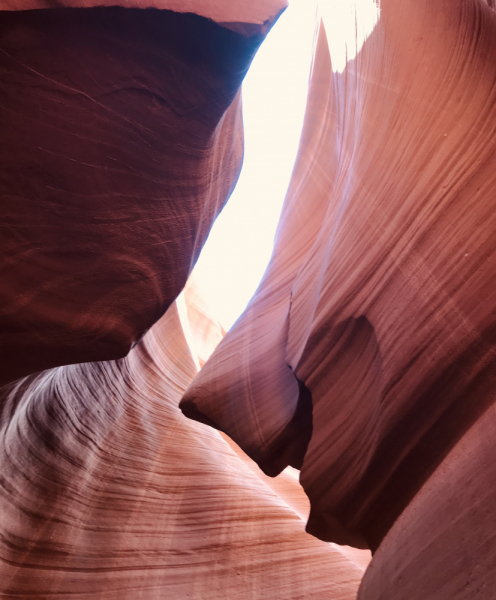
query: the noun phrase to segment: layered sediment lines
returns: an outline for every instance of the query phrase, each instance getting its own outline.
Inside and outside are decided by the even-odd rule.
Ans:
[[[1,12],[0,27],[1,112],[1,145],[2,231],[0,242],[0,384],[58,365],[124,357],[138,340],[159,319],[181,291],[213,223],[235,185],[241,167],[243,136],[239,90],[244,74],[265,34],[241,35],[200,16],[153,9],[140,10],[117,7],[100,7]]]
[[[338,2],[327,3],[318,38],[302,140],[279,227],[271,263],[251,303],[191,385],[181,403],[184,414],[213,425],[229,435],[271,476],[289,464],[301,468],[300,480],[312,504],[307,530],[324,540],[379,549],[359,598],[491,598],[495,570],[477,572],[477,557],[494,538],[494,509],[489,509],[493,466],[480,463],[479,500],[469,499],[470,468],[475,469],[482,444],[489,446],[494,426],[477,421],[492,422],[496,365],[496,200],[496,17],[490,4],[477,0],[428,0],[399,2],[382,0],[379,11],[374,3],[356,2],[356,44],[340,48],[326,33],[339,31]],[[433,556],[445,556],[452,565],[430,585],[414,578],[414,569],[434,568]],[[471,535],[471,558],[455,563],[454,536],[480,530],[478,523],[485,522],[484,536]],[[457,567],[462,569],[453,587],[438,587],[443,577],[453,576]],[[469,455],[462,461],[451,458],[465,447]],[[473,595],[461,592],[469,578]],[[455,506],[459,494],[469,508]],[[408,587],[401,578],[408,569]],[[396,588],[386,582],[394,575]],[[444,531],[454,526],[452,537]]]
[[[307,531],[322,539],[376,552],[358,593],[359,600],[493,600],[495,586],[495,520],[496,226],[496,22],[494,3],[481,0],[403,0],[323,2],[302,138],[270,265],[248,309],[208,358],[223,334],[192,283],[176,302],[215,218],[235,185],[243,155],[239,87],[256,49],[281,8],[281,3],[220,3],[194,1],[182,3],[180,11],[102,7],[18,11],[17,4],[2,3],[0,27],[2,235],[0,239],[0,383],[0,504],[0,594],[6,598],[163,598],[354,599],[368,554],[313,539],[302,530],[309,511]],[[177,406],[181,397],[184,414],[220,429],[221,433],[184,419]],[[274,481],[262,476],[244,452],[269,475],[284,474]],[[175,9],[176,3],[163,0],[159,8]],[[297,485],[295,467],[311,506]],[[354,42],[340,36],[351,26]]]
[[[354,599],[368,556],[318,541],[303,531],[309,503],[293,473],[285,473],[274,485],[242,451],[213,430],[184,419],[177,402],[225,332],[210,315],[193,280],[178,298],[211,226],[236,183],[242,159],[240,84],[255,52],[284,2],[167,2],[156,4],[166,10],[121,8],[80,8],[86,3],[72,3],[66,8],[7,12],[11,9],[47,8],[43,2],[1,3],[0,39],[2,162],[2,233],[0,245],[0,389],[0,594],[2,598],[175,599],[227,600],[249,598],[292,600],[307,598]]]
[[[219,433],[184,418],[178,408],[179,399],[196,373],[199,357],[187,343],[187,338],[212,349],[223,334],[218,324],[205,316],[199,318],[205,307],[195,302],[195,290],[190,288],[168,311],[124,360],[59,367],[24,379],[3,388],[0,422],[1,483],[0,490],[0,593],[3,598],[55,598],[76,596],[89,599],[186,598],[210,599],[257,598],[287,600],[305,598],[347,600],[355,598],[363,570],[359,556],[309,537],[297,509],[306,510],[297,481],[286,474],[275,491],[222,439]],[[186,324],[186,314],[194,316]]]

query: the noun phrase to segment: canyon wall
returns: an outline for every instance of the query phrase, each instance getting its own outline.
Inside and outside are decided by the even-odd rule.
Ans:
[[[314,539],[303,531],[309,505],[294,472],[288,471],[275,481],[266,477],[236,445],[213,430],[185,419],[178,408],[178,401],[225,332],[210,314],[193,279],[179,297],[213,222],[234,187],[241,167],[243,136],[239,87],[254,54],[285,2],[224,3],[163,1],[155,4],[84,8],[92,3],[2,2],[0,26],[2,234],[0,244],[0,457],[0,594],[2,598],[175,599],[353,599],[370,556]]]
[[[301,143],[268,270],[246,311],[225,338],[192,280],[179,298],[213,222],[234,187],[242,162],[241,82],[260,43],[284,6],[283,2],[228,3],[162,0],[119,6],[3,0],[0,24],[2,233],[0,245],[0,590],[4,598],[198,598],[202,600],[250,598],[369,600],[492,600],[494,593],[494,491],[496,255],[495,221],[496,25],[494,3],[481,0],[323,1]]]
[[[79,598],[159,599],[304,598],[350,600],[355,597],[364,566],[363,556],[319,541],[305,533],[302,515],[306,510],[304,494],[292,474],[284,475],[275,488],[239,449],[235,450],[215,431],[185,419],[178,408],[179,399],[197,372],[197,362],[217,344],[222,336],[220,325],[205,315],[205,306],[196,302],[197,292],[191,284],[127,357],[120,360],[58,367],[3,387],[0,420],[1,483],[0,494],[0,591],[2,598],[65,598],[77,594]],[[191,348],[200,347],[200,355]]]
[[[167,309],[183,287],[213,223],[235,185],[242,163],[243,136],[239,90],[241,82],[270,21],[249,36],[231,30],[201,16],[153,9],[137,10],[114,6],[1,12],[0,47],[2,135],[0,179],[2,188],[2,235],[0,239],[0,383],[63,364],[122,358]]]
[[[290,465],[301,469],[300,481],[312,504],[306,530],[321,539],[373,550],[375,554],[360,591],[359,600],[386,598],[492,598],[494,587],[494,529],[492,443],[494,437],[496,286],[495,133],[496,117],[496,15],[490,3],[477,0],[382,2],[379,7],[373,2],[346,3],[352,15],[341,20],[337,1],[322,2],[322,19],[311,76],[308,105],[299,153],[279,226],[272,260],[250,305],[193,382],[181,403],[183,412],[226,433],[271,476]],[[355,28],[355,43],[339,39],[340,31],[351,23]]]

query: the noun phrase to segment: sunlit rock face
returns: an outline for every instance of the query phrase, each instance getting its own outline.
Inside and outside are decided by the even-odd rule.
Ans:
[[[306,530],[323,539],[379,550],[365,578],[359,598],[492,598],[495,589],[494,552],[495,523],[493,446],[496,301],[496,199],[496,15],[490,4],[477,0],[382,1],[375,15],[366,2],[356,2],[357,13],[366,9],[371,26],[345,65],[325,37],[333,10],[324,10],[312,72],[307,112],[299,153],[283,212],[271,263],[252,302],[191,385],[182,402],[184,414],[214,425],[234,439],[268,474],[277,474],[288,464],[301,468],[301,482],[313,506]]]
[[[3,234],[0,243],[0,378],[5,385],[0,389],[0,594],[2,598],[172,599],[177,600],[312,599],[354,600],[369,554],[315,540],[303,530],[310,506],[294,471],[287,471],[274,483],[237,446],[214,430],[183,418],[178,402],[225,332],[210,314],[193,279],[180,294],[213,221],[235,185],[243,155],[239,87],[256,49],[283,6],[283,2],[163,2],[133,5],[164,9],[80,8],[87,3],[67,3],[66,8],[18,12],[19,8],[46,9],[45,2],[2,2],[0,30],[2,165]]]
[[[123,360],[59,367],[3,387],[0,421],[1,484],[0,489],[0,595],[4,598],[38,598],[137,599],[296,599],[300,598],[354,600],[363,571],[363,558],[351,549],[341,549],[313,538],[304,532],[305,496],[291,473],[282,476],[276,487],[267,485],[267,479],[239,449],[232,449],[218,432],[183,418],[177,402],[197,372],[198,356],[186,340],[195,340],[202,352],[211,351],[223,335],[219,325],[205,314],[205,307],[196,302],[197,294],[191,286]]]
[[[241,166],[243,134],[238,90],[246,71],[266,31],[277,16],[277,8],[268,4],[265,24],[228,24],[235,32],[202,16],[152,9],[141,10],[118,7],[74,8],[0,12],[1,116],[1,144],[2,232],[0,243],[0,384],[58,365],[122,357],[163,314],[182,289],[213,222],[234,187]]]

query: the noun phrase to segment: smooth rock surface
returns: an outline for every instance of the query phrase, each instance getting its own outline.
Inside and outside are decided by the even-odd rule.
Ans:
[[[324,540],[377,549],[399,516],[421,501],[415,497],[431,476],[446,504],[458,490],[446,484],[437,471],[447,455],[494,401],[496,341],[496,157],[496,14],[488,3],[477,0],[382,0],[378,14],[372,15],[368,2],[356,2],[357,15],[366,9],[371,27],[344,67],[325,35],[337,3],[331,2],[320,30],[310,84],[309,100],[299,153],[283,211],[271,263],[250,305],[191,385],[181,404],[184,414],[214,425],[234,439],[268,474],[277,474],[288,464],[302,468],[300,480],[312,504],[307,530]],[[465,511],[462,504],[452,512],[437,510],[407,522],[422,566],[436,553],[449,559],[455,551],[443,531]],[[399,573],[384,560],[380,567],[395,583],[368,574],[361,598],[459,598],[435,586],[415,584],[413,562],[408,576],[416,594],[400,593]],[[494,530],[496,514],[482,499],[464,520],[463,532],[480,519]],[[383,556],[391,557],[407,539],[396,534],[394,546],[385,543]],[[492,599],[487,586],[471,597]],[[483,539],[470,544],[476,553],[483,552]],[[433,549],[422,555],[424,536]],[[399,551],[397,564],[410,560]],[[462,483],[464,474],[452,475]],[[488,444],[489,428],[483,434]]]
[[[264,34],[245,37],[200,16],[167,11],[100,7],[87,9],[71,8],[0,13],[0,71],[2,75],[0,104],[2,217],[0,241],[0,384],[44,369],[65,364],[121,358],[163,314],[182,289],[216,217],[234,187],[242,165],[243,139],[239,86]]]
[[[316,541],[303,530],[310,506],[294,472],[287,471],[274,483],[240,449],[213,430],[185,419],[178,408],[179,399],[225,333],[211,316],[193,279],[180,294],[212,223],[235,185],[242,159],[242,128],[239,86],[255,52],[284,2],[229,3],[162,1],[160,8],[180,7],[180,12],[110,8],[66,8],[0,13],[1,133],[2,234],[0,245],[0,381],[7,384],[0,388],[0,597],[7,599],[51,599],[66,598],[150,600],[315,599],[354,600],[369,554]],[[24,2],[21,8],[49,8],[45,4]],[[0,8],[17,9],[19,4],[3,2]]]
[[[196,304],[197,290],[189,287],[179,301],[193,317],[187,334],[175,303],[126,358],[116,361],[65,366],[34,375],[3,388],[0,421],[0,596],[5,599],[36,598],[46,600],[74,597],[92,599],[177,599],[226,600],[250,598],[290,600],[309,599],[354,600],[364,568],[362,557],[313,538],[304,532],[304,522],[295,507],[304,505],[304,495],[295,478],[285,474],[277,490],[266,485],[266,478],[250,460],[237,454],[216,431],[185,419],[178,408],[179,399],[196,373],[199,358],[187,344],[187,335],[203,340],[202,350],[217,343],[219,326],[205,315],[205,306]]]
[[[496,134],[496,18],[493,0],[396,0],[341,2],[327,0],[322,13],[301,143],[270,266],[247,311],[208,359],[224,332],[209,316],[193,281],[176,302],[212,223],[236,182],[242,155],[239,85],[256,49],[282,5],[237,2],[215,14],[218,3],[185,2],[181,12],[111,8],[65,8],[1,13],[0,36],[3,232],[0,243],[0,379],[8,384],[0,389],[0,593],[3,598],[202,599],[354,599],[369,553],[316,540],[302,530],[326,540],[376,551],[358,592],[358,600],[494,600],[496,301]],[[342,24],[355,23],[356,39],[339,45],[339,6],[351,11]],[[177,406],[181,395],[183,413],[220,429],[221,433],[184,419]],[[274,481],[261,474],[243,451],[256,461]],[[298,485],[296,467],[309,502]]]
[[[496,412],[494,404],[459,441],[395,523],[378,549],[361,584],[358,600],[377,600],[387,598],[398,600],[409,600],[413,598],[471,600],[492,600],[496,586],[496,534],[494,514],[496,503],[496,470],[495,466]]]

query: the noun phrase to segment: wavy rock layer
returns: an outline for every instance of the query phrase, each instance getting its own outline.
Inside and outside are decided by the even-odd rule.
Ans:
[[[237,599],[252,598],[353,600],[363,571],[359,556],[307,536],[295,505],[303,505],[296,480],[285,474],[276,491],[257,475],[246,456],[242,460],[214,430],[184,419],[177,403],[198,369],[186,340],[183,318],[175,304],[124,360],[60,367],[22,380],[3,388],[0,428],[1,477],[0,496],[0,591],[2,598],[54,598],[123,599]],[[188,324],[190,336],[203,339],[203,347],[216,345],[221,330],[214,321],[197,316],[204,310],[187,291],[180,301],[188,314],[197,315]]]
[[[0,241],[0,382],[12,381],[25,375],[62,364],[121,358],[162,315],[182,289],[213,222],[234,187],[241,166],[243,133],[238,88],[263,35],[245,37],[197,15],[114,7],[13,12],[0,13],[0,68],[2,72],[0,176],[2,192],[2,233]]]
[[[404,600],[415,598],[470,600],[492,600],[496,586],[496,532],[495,525],[496,487],[496,470],[494,462],[496,431],[496,410],[493,404],[459,441],[395,523],[378,549],[362,582],[357,600],[377,600],[385,598]]]
[[[460,493],[440,475],[441,463],[468,430],[494,402],[496,307],[496,216],[494,190],[496,183],[496,14],[486,2],[475,0],[416,0],[401,2],[382,0],[375,27],[349,55],[355,57],[343,67],[326,38],[329,19],[321,26],[311,80],[307,113],[299,154],[282,216],[271,264],[250,306],[212,356],[185,395],[182,405],[185,414],[212,424],[231,436],[268,474],[275,474],[288,464],[301,468],[301,482],[313,506],[307,529],[323,539],[376,549],[401,513],[411,504],[408,525],[395,526],[381,550],[383,574],[395,572],[389,562],[397,552],[398,574],[409,561],[401,544],[416,532],[416,541],[410,544],[418,565],[426,565],[435,554],[450,556],[453,537],[442,532],[459,518],[459,534],[480,522],[495,524],[494,508],[486,515],[489,500],[469,503],[473,512],[468,516],[454,506],[451,495]],[[399,574],[390,595],[381,587],[386,580],[374,570],[367,575],[361,598],[410,597],[447,598],[460,596],[436,595],[436,584],[424,587],[411,579],[410,592],[399,592]],[[468,485],[470,458],[464,466],[453,459],[448,464],[458,485]],[[479,553],[492,534],[487,533],[470,547]],[[366,2],[356,3],[357,24],[362,23]],[[434,491],[417,493],[433,473]],[[484,443],[489,444],[491,427],[479,426]],[[434,508],[440,497],[453,511]],[[338,17],[331,2],[325,18]],[[472,597],[489,598],[485,590]],[[430,539],[428,552],[421,543]],[[414,512],[421,504],[424,516]]]
[[[176,301],[213,221],[236,182],[242,155],[242,131],[238,90],[244,74],[271,20],[217,24],[196,15],[116,8],[66,9],[2,13],[0,28],[2,151],[3,234],[0,244],[0,379],[8,384],[0,388],[0,594],[1,598],[176,599],[354,599],[368,555],[320,542],[303,532],[309,504],[292,471],[284,473],[276,483],[268,480],[238,447],[225,441],[218,432],[184,419],[178,408],[179,399],[224,333],[209,314],[193,281]],[[250,11],[273,9],[273,5],[253,2]],[[202,3],[183,3],[183,11]]]

